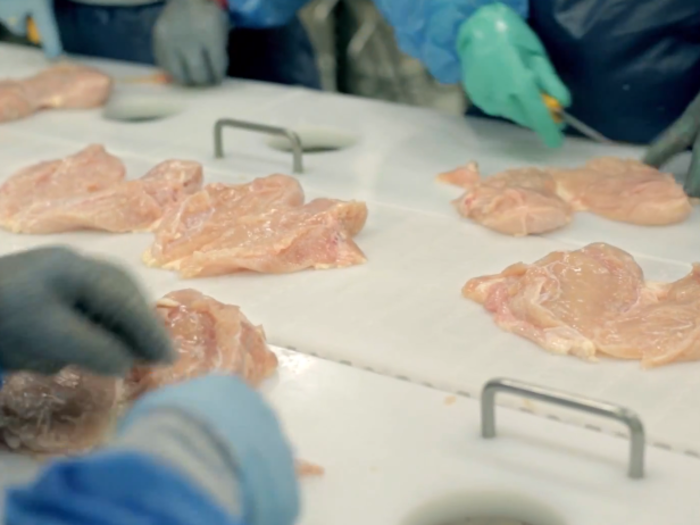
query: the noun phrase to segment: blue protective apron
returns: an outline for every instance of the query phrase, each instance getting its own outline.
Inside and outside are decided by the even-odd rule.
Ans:
[[[700,0],[531,0],[529,24],[541,39],[560,77],[571,91],[573,102],[569,112],[607,137],[616,141],[645,144],[653,140],[678,118],[700,91]]]
[[[70,53],[148,64],[154,64],[152,49],[152,30],[163,7],[163,3],[135,6],[113,7],[81,4],[66,0],[54,0],[55,13],[64,49]],[[296,17],[286,26],[264,29],[233,28],[229,36],[228,50],[229,58],[228,76],[320,89],[320,79],[316,65],[314,51],[305,29]]]

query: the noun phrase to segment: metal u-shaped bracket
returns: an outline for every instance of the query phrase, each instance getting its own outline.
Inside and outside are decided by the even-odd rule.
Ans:
[[[255,123],[233,119],[220,119],[216,121],[214,129],[215,153],[215,158],[223,158],[224,154],[223,147],[223,129],[227,127],[240,129],[277,136],[284,136],[290,141],[293,155],[293,173],[299,174],[303,173],[303,151],[301,139],[298,134],[288,129],[284,128]]]
[[[490,381],[483,387],[481,399],[481,412],[482,438],[492,438],[496,437],[495,398],[497,393],[505,392],[562,406],[612,419],[620,422],[628,427],[630,434],[630,450],[628,476],[634,479],[644,478],[645,433],[643,425],[640,419],[633,411],[616,405],[541,387],[509,379],[499,378]]]

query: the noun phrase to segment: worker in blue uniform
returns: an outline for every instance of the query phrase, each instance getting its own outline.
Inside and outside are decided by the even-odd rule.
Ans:
[[[185,85],[202,86],[217,84],[227,75],[242,78],[320,89],[320,80],[311,43],[296,13],[308,0],[0,0],[0,21],[16,20],[31,15],[41,35],[47,35],[46,54],[52,58],[64,52],[149,64],[156,64],[164,69],[178,82]],[[21,32],[24,26],[18,23],[15,31]],[[52,37],[57,33],[61,36],[59,41]]]
[[[474,106],[470,113],[508,119],[536,131],[547,145],[558,148],[563,142],[562,130],[554,121],[542,99],[543,92],[554,98],[574,116],[612,140],[645,145],[656,140],[644,160],[657,166],[695,143],[693,164],[686,182],[686,192],[700,197],[700,99],[696,99],[700,92],[700,2],[684,0],[531,0],[374,0],[394,28],[402,50],[423,62],[438,81],[445,83],[461,83]]]
[[[292,452],[273,413],[260,396],[233,376],[208,376],[158,390],[141,398],[125,416],[109,446],[85,456],[56,460],[37,470],[28,482],[8,489],[4,495],[4,525],[118,525],[144,523],[155,525],[292,525],[299,511],[299,497]],[[0,371],[29,371],[51,374],[70,364],[102,375],[122,375],[136,362],[169,362],[174,355],[166,332],[131,279],[117,267],[80,256],[63,248],[45,248],[0,258]]]

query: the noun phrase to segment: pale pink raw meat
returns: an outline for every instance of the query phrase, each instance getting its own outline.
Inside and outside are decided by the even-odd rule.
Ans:
[[[641,225],[665,225],[677,223],[686,219],[691,211],[691,202],[672,175],[663,173],[634,160],[605,157],[589,161],[581,168],[570,169],[558,168],[526,168],[510,170],[488,177],[480,178],[476,162],[440,175],[437,180],[464,188],[467,192],[454,202],[460,214],[498,232],[518,236],[548,232],[559,228],[570,222],[572,211],[588,211],[613,220]]]
[[[671,284],[653,286],[658,299],[624,313],[604,326],[598,344],[600,351],[615,357],[632,358],[640,358],[642,365],[647,368],[664,365],[676,361],[689,361],[700,360],[700,267],[695,263],[691,272],[685,277]]]
[[[48,234],[79,230],[99,230],[117,233],[149,230],[158,223],[167,209],[201,187],[203,175],[201,165],[189,161],[171,160],[160,163],[139,180],[124,181],[125,169],[120,160],[106,152],[102,146],[91,145],[78,153],[64,159],[45,162],[26,168],[15,174],[0,187],[0,226],[13,233]]]
[[[493,314],[495,322],[502,328],[527,338],[553,353],[568,354],[591,360],[603,356],[625,359],[640,359],[644,367],[657,366],[675,361],[700,359],[700,267],[695,266],[690,275],[672,284],[645,283],[641,268],[627,252],[603,243],[589,245],[579,250],[554,252],[532,264],[516,263],[497,275],[474,278],[467,282],[462,291],[464,296],[482,304]]]
[[[438,181],[460,186],[467,191],[461,197],[453,202],[460,214],[498,232],[515,236],[543,233],[557,229],[567,224],[571,220],[572,210],[556,193],[556,185],[554,179],[544,171],[534,168],[509,170],[493,176],[481,178],[476,163],[471,163],[465,166],[438,176]]]
[[[70,64],[58,64],[32,77],[22,80],[12,80],[0,81],[0,122],[11,121],[27,117],[39,110],[48,109],[86,109],[102,106],[108,99],[112,89],[112,81],[109,76],[89,67]]]
[[[210,373],[235,374],[255,387],[277,369],[277,358],[267,347],[263,330],[251,324],[238,307],[221,303],[194,290],[180,290],[169,294],[156,303],[156,310],[171,333],[180,356],[174,365],[163,367],[135,367],[127,380],[99,377],[68,367],[54,377],[25,373],[7,374],[0,392],[0,445],[19,452],[46,456],[84,452],[96,446],[109,434],[117,417],[128,403],[149,390]]]
[[[345,267],[365,262],[365,256],[352,239],[364,226],[368,210],[363,203],[321,199],[302,205],[303,195],[297,181],[284,175],[274,175],[248,184],[235,186],[219,184],[210,185],[184,200],[177,210],[170,211],[156,230],[156,241],[143,258],[147,264],[177,271],[185,278],[219,275],[247,270],[268,273],[285,273],[310,268]]]
[[[269,350],[262,327],[252,325],[237,306],[224,304],[195,290],[186,289],[170,293],[157,302],[156,309],[174,339],[179,356],[173,365],[162,367],[137,367],[129,379],[129,396],[133,397],[162,386],[176,383],[210,373],[238,375],[255,387],[276,370],[278,361],[274,353]]]
[[[313,463],[303,460],[297,460],[296,465],[296,469],[298,477],[316,477],[321,476],[325,474],[325,469],[322,467]]]
[[[613,220],[642,225],[666,225],[684,221],[691,213],[691,204],[682,187],[675,180],[671,174],[663,173],[636,160],[603,157],[589,161],[583,167],[574,169],[548,169],[557,182],[558,193],[578,211],[588,211]]]

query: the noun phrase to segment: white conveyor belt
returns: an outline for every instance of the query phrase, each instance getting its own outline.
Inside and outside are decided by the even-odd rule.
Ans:
[[[646,525],[694,523],[700,513],[700,501],[696,496],[700,473],[695,462],[673,452],[649,449],[645,479],[627,479],[627,441],[509,410],[498,412],[498,436],[491,441],[480,438],[479,406],[475,400],[454,397],[439,391],[296,353],[279,350],[281,364],[278,377],[263,387],[281,418],[300,457],[325,467],[324,477],[302,479],[304,509],[300,525],[332,524],[337,525],[434,525],[448,522],[447,517],[476,517],[490,513],[522,520],[529,525],[578,525],[623,524]],[[1,482],[6,485],[25,477],[16,457],[3,460]]]
[[[0,179],[36,159],[68,155],[89,142],[101,142],[126,160],[134,178],[164,158],[188,158],[204,162],[207,180],[242,181],[273,172],[290,172],[290,155],[269,149],[262,137],[238,131],[226,131],[225,159],[213,159],[212,127],[218,117],[232,117],[293,127],[318,126],[341,128],[359,136],[359,143],[344,151],[304,156],[307,172],[299,177],[310,196],[364,199],[369,203],[370,219],[358,242],[368,255],[369,264],[351,269],[277,276],[243,275],[183,282],[170,273],[143,268],[139,255],[149,244],[149,236],[88,234],[41,237],[0,234],[0,253],[58,241],[121,260],[139,274],[154,297],[179,287],[192,286],[223,301],[239,304],[254,321],[263,323],[272,343],[464,394],[476,396],[483,382],[497,376],[508,376],[625,405],[641,414],[654,444],[689,455],[700,455],[700,362],[644,371],[634,363],[603,361],[596,365],[549,355],[532,344],[496,328],[482,309],[460,297],[460,288],[469,277],[498,271],[517,260],[532,261],[556,249],[571,249],[590,242],[605,241],[634,252],[650,279],[674,279],[686,273],[692,260],[700,260],[700,245],[695,241],[699,220],[697,212],[687,223],[667,228],[643,228],[614,223],[579,213],[570,227],[549,236],[514,239],[497,235],[458,218],[448,202],[455,193],[434,183],[435,173],[471,159],[479,160],[486,173],[527,163],[579,164],[594,155],[640,155],[636,149],[606,148],[572,138],[561,152],[545,152],[531,133],[500,123],[452,117],[429,111],[290,88],[233,81],[216,90],[187,92],[173,88],[132,88],[139,92],[154,91],[183,105],[183,113],[162,121],[131,124],[105,121],[98,112],[49,112],[0,128]],[[45,65],[34,53],[2,45],[0,49],[0,76],[28,74]],[[133,75],[139,69],[105,62],[101,66],[117,75]],[[565,416],[535,402],[526,406],[538,414]],[[117,96],[124,96],[131,87],[119,86]],[[588,421],[574,416],[568,419],[582,424]]]

